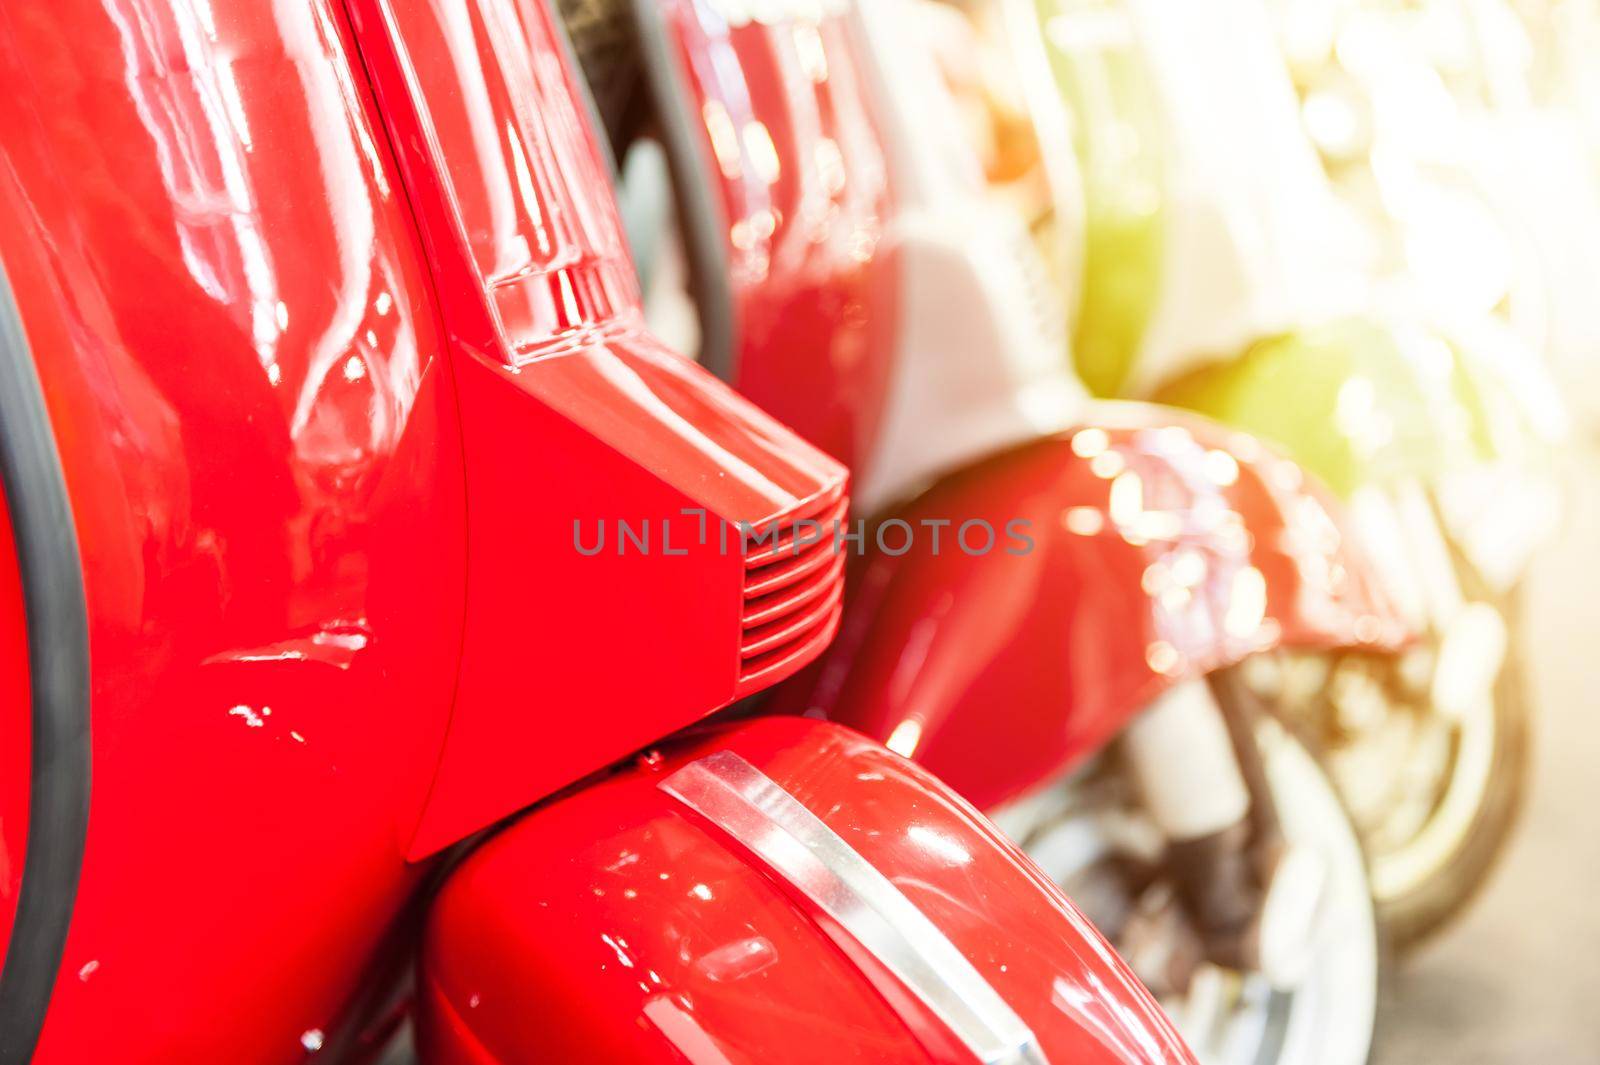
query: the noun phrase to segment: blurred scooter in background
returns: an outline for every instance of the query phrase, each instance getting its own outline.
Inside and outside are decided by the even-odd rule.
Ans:
[[[1573,53],[1600,45],[1593,4],[1519,5],[1497,0],[1434,0],[1414,5],[1350,2],[1331,4],[1278,0],[1271,8],[1300,100],[1302,120],[1337,193],[1364,234],[1372,273],[1403,289],[1436,319],[1470,331],[1472,317],[1486,317],[1511,332],[1512,342],[1483,339],[1510,360],[1543,357],[1577,410],[1594,417],[1600,317],[1593,312],[1600,285],[1589,263],[1590,250],[1600,241],[1600,158],[1585,128],[1584,105],[1591,102],[1580,80],[1592,75]],[[1543,373],[1517,375],[1512,365],[1509,384],[1527,390],[1549,385]],[[1562,416],[1544,399],[1538,414],[1556,432]]]
[[[1202,9],[1156,0],[1036,0],[1034,31],[1017,36],[1021,48],[1042,46],[1069,112],[1081,177],[1082,244],[1055,251],[1084,261],[1074,349],[1085,377],[1110,394],[1138,394],[1208,414],[1280,446],[1348,502],[1354,532],[1423,641],[1403,653],[1262,654],[1241,665],[1238,688],[1277,707],[1314,739],[1363,833],[1381,914],[1396,944],[1414,943],[1461,908],[1505,844],[1522,792],[1530,711],[1516,652],[1515,586],[1559,511],[1550,443],[1562,420],[1539,368],[1482,292],[1493,288],[1493,254],[1441,254],[1384,268],[1378,250],[1395,232],[1360,218],[1350,199],[1337,197],[1300,121],[1330,125],[1312,97],[1301,108],[1265,7],[1247,0]],[[1419,212],[1449,201],[1450,189],[1413,197]],[[1367,157],[1373,173],[1408,162],[1373,150]],[[1459,243],[1461,223],[1441,227]]]
[[[357,0],[262,7],[251,0],[114,5],[34,0],[0,14],[0,623],[0,1061],[7,1065],[370,1065],[377,1056],[439,1065],[875,1062],[879,1065],[1193,1065],[1155,1001],[1055,886],[966,802],[920,767],[834,722],[723,712],[812,662],[837,629],[844,578],[824,544],[797,541],[805,518],[844,505],[848,471],[651,335],[582,95],[551,9],[515,0]]]
[[[636,75],[597,5],[574,0],[567,12],[599,101],[609,110],[637,247],[658,246],[656,313],[700,336],[700,359],[856,469],[863,506],[850,527],[860,549],[837,650],[773,699],[850,723],[948,776],[1078,898],[1213,1060],[1358,1063],[1370,1044],[1380,961],[1359,843],[1322,769],[1290,733],[1232,692],[1231,664],[1275,647],[1396,649],[1404,630],[1341,537],[1336,519],[1291,463],[1200,419],[1143,405],[1090,403],[1063,360],[1065,308],[1022,218],[990,188],[908,4],[758,5],[642,0],[612,9],[632,21],[654,112],[644,122],[616,85]],[[669,162],[678,223],[650,218],[641,205],[662,203],[660,162]],[[694,298],[670,291],[676,275]]]

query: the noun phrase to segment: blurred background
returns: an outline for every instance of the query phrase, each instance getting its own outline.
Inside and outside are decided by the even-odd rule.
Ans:
[[[1010,444],[1112,416],[1102,399],[1181,408],[1230,430],[1216,484],[1228,486],[1265,441],[1295,463],[1327,504],[1416,641],[1382,650],[1376,613],[1343,650],[1271,649],[1220,671],[1228,695],[1297,724],[1360,838],[1350,863],[1358,886],[1365,866],[1392,965],[1326,946],[1293,993],[1248,965],[1182,966],[1192,929],[1127,827],[1138,801],[1096,806],[1115,765],[1066,781],[1057,800],[989,812],[1092,917],[1171,1012],[1206,1064],[1326,1065],[1364,1059],[1377,984],[1376,1063],[1600,1063],[1600,917],[1587,876],[1600,871],[1600,765],[1589,647],[1600,613],[1600,191],[1600,0],[862,0],[856,9],[835,0],[662,0],[660,33],[683,33],[692,74],[656,57],[654,79],[640,76],[629,19],[650,27],[653,3],[560,0],[622,173],[619,191],[655,331],[715,369],[761,363],[810,327],[840,374],[861,356],[838,338],[879,312],[902,334],[895,375],[962,385],[921,420],[951,430],[993,395],[1005,400]],[[880,238],[906,260],[969,260],[934,298],[909,282],[894,313],[857,294],[847,314],[805,304],[831,238],[850,248],[867,276]],[[879,445],[854,455],[817,440],[854,466],[856,503],[869,510],[982,452]],[[719,348],[733,332],[704,279],[729,274],[734,300],[768,285],[785,312],[746,333],[741,363]],[[1140,514],[1157,509],[1092,429],[1072,446]],[[1191,601],[1177,557],[1150,563],[1139,590],[1167,610]],[[811,416],[793,386],[763,393],[760,373],[732,382],[805,433]],[[865,76],[857,84],[829,65],[848,50],[834,29],[850,19]],[[726,187],[714,194],[684,131],[699,126]],[[860,91],[877,129],[839,134]],[[1008,328],[945,341],[979,311]],[[814,389],[825,376],[809,349],[790,352]],[[919,231],[898,238],[891,215],[916,213]],[[900,202],[870,199],[886,168]],[[1099,832],[1092,857],[1059,841]],[[673,212],[700,196],[708,224]]]
[[[1548,525],[1532,537],[1523,576],[1506,583],[1515,605],[1506,610],[1531,724],[1520,818],[1455,920],[1399,949],[1382,995],[1374,1059],[1379,1065],[1600,1063],[1600,919],[1588,880],[1600,867],[1600,772],[1592,642],[1600,614],[1600,230],[1600,7],[1586,2],[1284,0],[1266,4],[1223,4],[1182,31],[1154,28],[1160,4],[1058,4],[1043,24],[1073,131],[1087,248],[1073,270],[1085,292],[1075,334],[1080,375],[1102,390],[1192,404],[1286,444],[1308,467],[1328,477],[1328,456],[1227,393],[1249,391],[1248,379],[1215,370],[1214,353],[1354,307],[1429,328],[1459,351],[1494,365],[1495,389],[1522,393],[1524,428],[1549,451],[1537,461],[1522,449],[1480,513],[1552,506]],[[1126,295],[1146,256],[1171,272],[1222,273],[1222,280],[1195,281],[1188,305],[1168,295],[1146,307]],[[1240,77],[1236,69],[1270,59],[1224,38],[1273,37],[1288,76]],[[1119,7],[1132,12],[1130,36],[1094,23]],[[1140,227],[1163,212],[1188,214],[1190,221],[1166,220],[1154,241]],[[1521,490],[1541,480],[1554,489],[1542,504]],[[1221,65],[1204,59],[1207,49],[1230,52]],[[1139,55],[1143,73],[1117,64]]]
[[[1478,451],[1504,473],[1476,513],[1550,511],[1542,533],[1531,533],[1521,577],[1505,581],[1510,637],[1531,722],[1520,818],[1453,922],[1401,945],[1382,995],[1374,1059],[1379,1065],[1600,1063],[1600,920],[1588,879],[1600,869],[1600,772],[1592,642],[1600,614],[1600,234],[1600,6],[1588,2],[1280,0],[1263,4],[1218,3],[1186,25],[1158,3],[1041,5],[1049,58],[1068,105],[1082,215],[1062,227],[1088,234],[1068,271],[1083,291],[1074,336],[1080,375],[1100,392],[1148,396],[1204,410],[1283,444],[1309,468],[1335,483],[1340,467],[1298,428],[1251,408],[1249,375],[1217,369],[1216,352],[1262,346],[1257,337],[1349,311],[1426,327],[1467,359],[1493,366],[1491,392],[1520,393],[1524,447]],[[1166,295],[1134,297],[1140,272],[1165,272]],[[1239,43],[1271,37],[1283,64]],[[990,171],[1006,168],[1003,138],[994,138]],[[1183,271],[1191,298],[1173,298],[1174,273]],[[1261,390],[1290,408],[1292,387]],[[1472,449],[1457,439],[1444,463]],[[1121,29],[1110,20],[1119,9],[1132,15]],[[1551,492],[1523,494],[1535,482]]]
[[[1600,908],[1593,903],[1592,877],[1600,868],[1600,832],[1594,820],[1600,797],[1600,714],[1596,713],[1594,635],[1600,628],[1600,578],[1593,556],[1600,539],[1600,453],[1592,430],[1573,443],[1569,509],[1558,539],[1538,556],[1530,576],[1527,601],[1530,673],[1539,713],[1533,746],[1531,780],[1522,824],[1477,901],[1457,923],[1397,966],[1383,1003],[1375,1061],[1382,1065],[1521,1065],[1530,1061],[1576,1065],[1600,1062]]]

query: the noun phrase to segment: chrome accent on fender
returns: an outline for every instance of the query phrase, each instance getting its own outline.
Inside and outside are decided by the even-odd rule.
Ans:
[[[985,1065],[1049,1065],[1029,1027],[927,916],[870,863],[780,785],[734,752],[724,750],[704,757],[675,771],[658,786],[717,826],[801,892],[861,944],[932,1011]]]

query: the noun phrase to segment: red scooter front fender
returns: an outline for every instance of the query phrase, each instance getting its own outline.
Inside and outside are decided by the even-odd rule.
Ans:
[[[1390,648],[1405,638],[1404,628],[1323,500],[1296,466],[1247,437],[1192,416],[1142,404],[1102,404],[1091,408],[1092,423],[1008,452],[946,478],[869,530],[840,636],[818,667],[776,697],[787,709],[826,713],[927,766],[984,810],[1057,774],[1102,745],[1166,688],[1273,646]]]
[[[1071,903],[973,809],[924,771],[846,728],[809,719],[766,718],[707,730],[535,810],[470,856],[445,884],[429,922],[420,980],[421,1046],[429,1065],[499,1065],[551,1061],[762,1063],[988,1061],[1098,1063],[1191,1062],[1155,1003]],[[923,949],[935,968],[917,966]]]

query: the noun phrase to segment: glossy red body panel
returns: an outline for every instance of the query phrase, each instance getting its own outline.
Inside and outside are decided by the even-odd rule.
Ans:
[[[792,718],[767,718],[706,729],[524,818],[471,856],[447,884],[430,919],[422,968],[424,1044],[437,1062],[512,1065],[545,1061],[802,1063],[960,1061],[933,1017],[890,1005],[871,975],[820,927],[821,915],[723,835],[657,786],[675,767],[712,751],[732,749],[800,800],[920,907],[1032,1029],[1051,1062],[1191,1061],[1159,1009],[1072,904],[965,802],[921,769],[837,724]]]
[[[0,248],[42,380],[76,518],[91,625],[93,782],[88,841],[71,929],[36,1059],[39,1065],[105,1060],[283,1062],[302,1054],[302,1032],[332,1027],[419,874],[403,862],[402,844],[426,794],[450,703],[462,622],[463,488],[454,399],[441,375],[440,337],[422,257],[337,13],[327,5],[129,3],[10,3],[0,15],[0,76],[9,103],[0,116]]]
[[[441,287],[471,480],[467,581],[467,627],[455,709],[434,789],[411,849],[418,856],[447,845],[617,757],[732,701],[740,691],[740,605],[745,572],[742,547],[728,548],[684,513],[698,510],[709,522],[762,524],[800,511],[840,490],[846,473],[733,392],[649,338],[596,144],[584,123],[546,4],[503,0],[444,5],[428,0],[351,0],[355,27],[410,189]],[[573,515],[636,528],[676,521],[681,557],[623,548],[579,555]],[[607,708],[605,728],[564,711],[578,701]],[[660,638],[670,624],[684,639]]]
[[[847,41],[845,19],[835,14],[812,21],[750,21],[734,26],[711,5],[695,0],[666,0],[661,8],[680,61],[681,90],[690,93],[705,171],[713,179],[728,252],[736,341],[734,382],[742,392],[825,450],[858,470],[871,454],[893,361],[897,274],[883,240],[892,208],[886,162],[862,77]]]
[[[1157,406],[1091,406],[1084,423],[1106,439],[1104,457],[1074,454],[1071,433],[974,463],[887,518],[948,520],[942,553],[926,530],[903,558],[875,551],[856,569],[840,638],[818,667],[774,697],[781,709],[825,713],[911,753],[984,807],[1028,789],[1102,745],[1165,687],[1274,645],[1361,646],[1399,640],[1395,615],[1341,535],[1325,501],[1290,462],[1271,456],[1250,438]],[[710,5],[664,0],[684,59],[681,90],[707,119],[702,131],[729,233],[732,282],[740,314],[758,316],[814,292],[818,280],[870,276],[878,287],[891,288],[894,265],[873,240],[892,219],[885,158],[852,57],[855,42],[830,18],[819,24],[775,13],[733,28]],[[791,338],[751,334],[741,353],[738,384],[817,440],[826,440],[839,410],[856,409],[866,425],[885,399],[882,387],[863,387],[856,366],[884,367],[894,351],[893,310],[871,304],[878,331],[864,331],[846,314]],[[771,194],[794,174],[814,178],[826,127],[814,114],[823,89],[830,98],[857,97],[847,108],[851,164],[838,171],[857,209],[775,211]],[[957,525],[973,519],[987,521],[1004,545],[1009,522],[1031,522],[1034,548],[1025,555],[964,553],[953,541]],[[780,251],[792,215],[808,220],[807,239],[819,247],[863,248],[862,276]],[[800,352],[827,349],[834,339],[862,353],[857,361],[806,359]],[[758,238],[772,228],[772,247]]]
[[[28,830],[31,741],[30,664],[20,577],[6,501],[0,494],[0,966],[3,964],[18,901]]]
[[[758,522],[805,506],[841,483],[844,471],[773,424],[753,421],[743,401],[687,361],[639,333],[541,361],[521,372],[507,389],[507,372],[481,363],[462,363],[459,375],[469,469],[485,471],[474,484],[469,525],[468,617],[455,712],[430,802],[411,849],[418,856],[447,845],[606,763],[731,702],[739,692],[740,603],[745,564],[736,531],[726,550],[717,532],[699,540],[697,510],[711,523]],[[651,427],[684,439],[667,421],[696,427],[704,453],[675,463],[670,446],[651,446]],[[601,522],[610,527],[603,549],[588,558],[575,547],[575,515],[581,515],[584,543],[592,546]],[[622,524],[652,532],[648,553],[621,539]],[[654,465],[662,460],[671,472],[701,468],[696,481],[681,487]],[[740,462],[735,436],[742,447],[771,449]],[[590,433],[591,417],[604,417],[610,432]],[[603,717],[571,712],[574,706],[603,708]]]
[[[873,545],[860,566],[840,637],[820,663],[777,697],[785,709],[826,713],[916,758],[985,810],[1051,778],[1102,746],[1163,689],[1273,645],[1393,647],[1404,627],[1367,572],[1324,501],[1302,484],[1299,468],[1250,440],[1193,416],[1132,404],[1099,406],[1094,425],[1019,448],[951,476],[891,515],[921,530],[910,550],[895,556]],[[987,520],[998,532],[1017,519],[1022,537],[999,537],[996,549],[978,555],[962,549],[955,536],[962,521]],[[949,521],[937,548],[924,522]],[[885,540],[896,551],[905,537],[891,530]],[[977,526],[970,534],[974,549],[985,541]]]
[[[389,133],[419,128],[387,84],[388,130],[365,71],[383,58],[331,0],[263,5],[242,0],[37,0],[0,10],[0,249],[42,381],[77,524],[90,618],[93,783],[88,842],[71,928],[36,1062],[288,1062],[342,1023],[425,870],[405,857],[458,838],[730,700],[740,688],[745,559],[707,554],[588,561],[571,553],[574,518],[672,517],[686,501],[733,519],[759,520],[841,491],[843,470],[639,330],[630,288],[555,290],[559,306],[479,268],[502,262],[451,252],[450,204],[391,156]],[[543,71],[549,104],[520,134],[550,158],[531,174],[552,217],[586,213],[593,226],[551,230],[603,260],[614,215],[601,185],[563,186],[596,166],[547,22],[508,0],[492,4],[506,62]],[[458,182],[454,208],[478,202]]]

